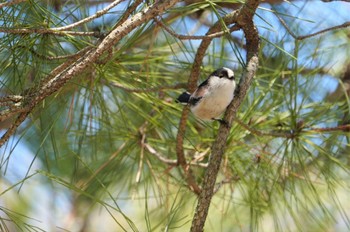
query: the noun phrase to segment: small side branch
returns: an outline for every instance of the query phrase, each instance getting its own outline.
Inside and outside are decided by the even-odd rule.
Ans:
[[[12,123],[8,130],[5,133],[1,138],[0,141],[0,147],[5,144],[6,141],[14,134],[16,130],[19,126],[26,118],[28,116],[29,112],[23,112],[19,114],[19,115],[16,119],[14,123]]]
[[[289,138],[293,138],[295,137],[295,133],[290,132],[292,131],[280,132],[276,132],[272,131],[268,132],[257,130],[250,127],[246,124],[237,118],[235,118],[234,121],[238,123],[241,126],[252,133],[253,134],[259,136],[271,136],[276,137]]]
[[[135,0],[127,9],[124,13],[120,20],[118,22],[113,28],[112,30],[117,27],[119,26],[126,21],[129,16],[130,16],[132,12],[136,10],[136,9],[142,2],[142,0]]]
[[[19,29],[13,28],[8,28],[0,27],[0,32],[12,34],[21,34],[19,35],[28,34],[49,34],[59,36],[65,36],[69,35],[80,36],[91,36],[99,38],[104,36],[104,34],[100,32],[88,32],[68,31],[60,31],[47,28],[33,28],[27,29],[23,28]]]
[[[95,13],[95,14],[85,18],[79,21],[69,25],[61,27],[53,28],[51,30],[63,31],[77,27],[88,22],[92,21],[92,20],[102,16],[108,12],[111,9],[116,6],[124,0],[119,0],[113,2],[105,8]]]
[[[345,124],[347,125],[342,125],[335,127],[318,128],[310,128],[305,132],[310,132],[325,133],[329,132],[344,131],[349,132],[350,130],[350,124]]]
[[[10,109],[6,109],[0,112],[0,121],[1,117],[8,118],[9,114],[13,114],[15,111],[19,111],[20,115],[15,122],[2,137],[0,143],[0,148],[15,131],[19,124],[24,121],[25,117],[41,102],[46,98],[59,90],[71,79],[85,71],[87,66],[95,62],[107,51],[115,44],[120,41],[123,37],[142,24],[162,14],[177,3],[180,0],[168,0],[166,1],[159,1],[142,10],[141,12],[137,13],[120,25],[120,26],[113,30],[105,37],[101,41],[95,48],[89,49],[83,53],[80,57],[73,61],[69,60],[56,68],[48,74],[39,87],[31,88],[27,89],[22,95],[24,96],[24,101],[19,102],[19,104],[24,103],[24,105],[14,107],[14,110]]]
[[[226,34],[235,31],[240,30],[238,29],[240,28],[235,25],[231,27],[226,31],[222,31],[215,33],[210,34],[201,36],[181,35],[176,33],[165,25],[162,21],[155,18],[156,19],[154,19],[156,23],[171,35],[176,38],[182,40],[196,40],[211,39],[221,37]]]
[[[132,88],[124,86],[116,82],[110,82],[111,85],[118,88],[125,90],[127,92],[143,93],[144,92],[157,92],[166,89],[181,89],[186,87],[186,83],[180,83],[173,85],[165,85],[157,87],[145,88]]]
[[[292,37],[297,40],[304,40],[304,39],[316,36],[320,34],[326,33],[326,32],[335,30],[345,28],[350,26],[350,22],[346,22],[342,24],[324,29],[317,32],[306,35],[300,36],[297,35],[293,32],[291,30],[285,21],[276,13],[275,14],[276,16],[281,23]]]

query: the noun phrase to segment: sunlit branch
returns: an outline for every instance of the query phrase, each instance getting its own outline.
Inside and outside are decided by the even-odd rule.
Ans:
[[[123,15],[119,20],[117,24],[113,27],[113,29],[119,26],[123,23],[125,22],[125,21],[130,15],[133,11],[135,11],[138,6],[139,5],[141,4],[143,0],[137,0],[133,2],[126,10]]]
[[[350,22],[346,22],[342,24],[328,28],[321,30],[317,32],[306,35],[300,36],[297,35],[293,32],[291,30],[285,21],[276,13],[275,14],[277,18],[278,18],[281,23],[292,37],[297,40],[303,40],[307,38],[309,38],[317,35],[322,34],[326,32],[339,29],[348,27],[350,26]]]
[[[176,33],[165,25],[162,21],[155,18],[154,17],[154,21],[166,31],[174,37],[179,39],[182,40],[194,40],[211,39],[221,37],[226,34],[231,32],[236,31],[240,29],[239,27],[235,25],[231,27],[227,30],[202,36],[201,36],[181,35]]]
[[[20,101],[24,98],[22,96],[18,95],[7,95],[9,96],[1,97],[0,99],[0,103],[13,102],[15,103]]]
[[[111,9],[123,1],[125,0],[119,0],[113,2],[105,8],[95,13],[95,14],[83,19],[79,21],[66,26],[53,28],[51,29],[54,30],[63,31],[77,27],[88,22],[92,21],[92,20],[102,16],[108,12]]]
[[[104,34],[100,32],[88,32],[68,31],[60,31],[47,28],[48,29],[42,28],[29,28],[31,29],[23,28],[16,29],[12,28],[8,28],[0,27],[0,32],[2,32],[12,34],[21,34],[19,35],[28,34],[50,34],[60,36],[74,35],[75,36],[91,36],[99,38],[100,37],[104,37]]]
[[[55,77],[55,76],[60,74],[62,72],[68,68],[72,65],[72,63],[71,59],[78,59],[82,58],[82,56],[83,56],[89,52],[91,52],[93,48],[89,46],[88,46],[75,53],[76,54],[72,54],[72,57],[60,65],[50,72],[50,74],[43,80],[42,85],[47,82],[51,80],[51,78]]]
[[[177,166],[178,164],[177,160],[175,159],[169,159],[165,157],[154,149],[152,146],[147,143],[144,144],[144,145],[148,152],[158,159],[161,162],[171,166]],[[197,161],[193,160],[194,161],[189,162],[188,165],[191,166],[207,167],[207,164],[205,163],[201,163]]]
[[[28,115],[34,108],[37,105],[46,98],[59,90],[70,80],[79,74],[85,71],[87,66],[95,62],[116,43],[122,39],[126,35],[132,31],[132,30],[155,17],[163,13],[176,4],[180,0],[169,0],[167,1],[163,1],[157,2],[142,10],[141,12],[137,13],[118,27],[109,33],[95,48],[87,50],[82,56],[74,61],[69,60],[64,63],[51,72],[38,87],[26,89],[24,94],[26,97],[24,106],[18,107],[14,110],[17,111],[22,111],[21,116],[12,127],[5,133],[1,140],[0,146],[2,146],[15,131],[18,126],[25,119],[21,120],[23,115]],[[7,113],[12,114],[14,111],[9,112],[0,111],[1,116],[3,116]],[[1,117],[0,117],[0,121],[2,121]]]

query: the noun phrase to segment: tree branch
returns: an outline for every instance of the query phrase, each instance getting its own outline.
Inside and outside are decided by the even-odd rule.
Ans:
[[[243,122],[237,118],[232,119],[239,124],[241,126],[252,133],[258,136],[269,136],[278,137],[289,138],[293,138],[295,137],[295,133],[293,133],[290,131],[280,132],[268,131],[268,132],[257,130],[248,126],[248,125]]]
[[[147,149],[149,153],[153,155],[160,161],[168,165],[173,166],[177,166],[177,160],[175,159],[169,159],[164,156],[155,150],[152,146],[147,143],[144,143],[145,148]],[[195,160],[189,162],[189,165],[193,166],[197,166],[206,168],[208,165],[205,163],[201,163]]]
[[[228,31],[224,30],[219,32],[207,35],[201,36],[182,35],[176,33],[165,25],[163,22],[155,18],[154,21],[166,31],[174,37],[179,39],[182,40],[195,40],[210,39],[217,38],[222,36],[229,32],[231,33],[231,32],[239,30],[240,29],[236,26],[234,26],[230,27]]]
[[[122,17],[118,22],[113,28],[112,30],[119,26],[123,23],[125,22],[125,21],[130,15],[133,11],[135,11],[138,6],[138,5],[142,3],[142,0],[135,0],[127,9],[124,13]]]
[[[144,9],[132,17],[110,32],[108,36],[105,37],[97,47],[87,51],[85,54],[74,62],[69,61],[69,66],[66,66],[67,64],[60,65],[58,70],[56,69],[51,72],[48,77],[54,76],[47,80],[47,78],[37,87],[27,90],[23,93],[24,100],[16,104],[21,104],[21,110],[25,112],[21,115],[27,114],[38,104],[43,100],[60,89],[70,80],[85,70],[87,66],[93,63],[107,51],[116,43],[120,41],[123,37],[139,26],[164,12],[176,4],[180,0],[170,0],[166,1],[160,1]],[[14,124],[5,134],[0,140],[0,147],[4,144],[13,133],[20,123],[18,125]],[[7,113],[11,114],[14,111],[10,109]],[[18,111],[18,107],[14,110]],[[60,72],[56,74],[57,70]],[[55,75],[51,74],[55,72]]]
[[[156,87],[144,88],[132,88],[124,86],[114,81],[113,80],[110,84],[115,87],[122,89],[127,92],[134,92],[138,93],[147,92],[157,92],[166,89],[181,89],[186,87],[186,83],[180,83],[172,85],[165,85]]]
[[[187,89],[191,92],[193,92],[197,85],[198,80],[201,66],[205,53],[211,42],[214,37],[208,37],[206,36],[221,31],[226,31],[226,26],[233,23],[236,16],[236,12],[231,12],[225,16],[220,20],[217,21],[208,31],[202,41],[197,51],[192,68],[190,76],[188,81],[188,85]],[[188,118],[189,112],[189,106],[184,107],[180,120],[177,135],[176,149],[178,162],[184,169],[184,170],[188,170],[188,179],[195,179],[192,175],[191,169],[188,168],[185,157],[183,147],[183,141],[185,133],[186,127],[186,123]],[[198,194],[202,191],[198,188],[195,192]],[[225,24],[224,29],[222,23],[223,21]]]
[[[77,27],[99,17],[100,17],[105,14],[111,9],[116,6],[124,0],[118,0],[113,2],[105,8],[101,10],[96,12],[95,14],[85,18],[79,21],[66,26],[61,27],[51,28],[51,30],[63,31]]]
[[[294,39],[299,40],[304,40],[304,39],[312,37],[317,35],[322,34],[326,32],[339,29],[348,27],[350,26],[350,22],[346,22],[342,24],[328,28],[321,30],[317,32],[306,35],[301,36],[297,36],[294,32],[292,32],[285,21],[276,13],[275,14],[275,15],[288,32]]]
[[[193,232],[199,232],[203,231],[210,204],[214,193],[214,189],[218,172],[220,167],[221,161],[226,148],[226,143],[230,130],[233,119],[246,94],[256,72],[258,67],[259,36],[256,28],[253,22],[253,18],[255,11],[259,4],[260,0],[248,0],[239,10],[233,19],[242,28],[245,35],[247,47],[247,67],[240,81],[238,90],[235,97],[229,106],[225,114],[224,119],[228,122],[228,126],[221,124],[215,141],[212,147],[212,153],[209,161],[209,165],[206,171],[203,182],[202,190],[199,196],[198,203],[192,223],[191,230]]]
[[[38,34],[50,34],[58,36],[65,36],[69,35],[82,36],[91,36],[99,38],[104,36],[104,34],[100,32],[96,31],[97,32],[88,32],[68,31],[59,31],[48,28],[28,28],[30,29],[22,28],[18,29],[14,28],[8,28],[0,27],[0,32],[2,32],[12,34]]]
[[[304,131],[306,132],[315,132],[319,133],[328,132],[343,131],[348,132],[350,131],[350,124],[345,124],[347,125],[342,125],[335,127],[318,128],[309,128],[309,130]]]

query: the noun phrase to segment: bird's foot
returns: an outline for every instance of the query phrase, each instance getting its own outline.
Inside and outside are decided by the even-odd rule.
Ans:
[[[226,128],[230,129],[231,126],[229,124],[226,120],[222,119],[213,118],[213,120],[217,121],[221,124],[225,126]]]

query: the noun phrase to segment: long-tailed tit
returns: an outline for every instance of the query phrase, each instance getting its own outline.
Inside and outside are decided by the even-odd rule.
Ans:
[[[191,95],[189,92],[182,93],[177,99],[178,102],[189,105],[192,112],[196,117],[205,120],[217,120],[221,121],[223,120],[217,119],[226,109],[234,97],[234,93],[236,86],[234,78],[234,73],[231,69],[223,67],[215,71],[202,83],[198,87]]]

